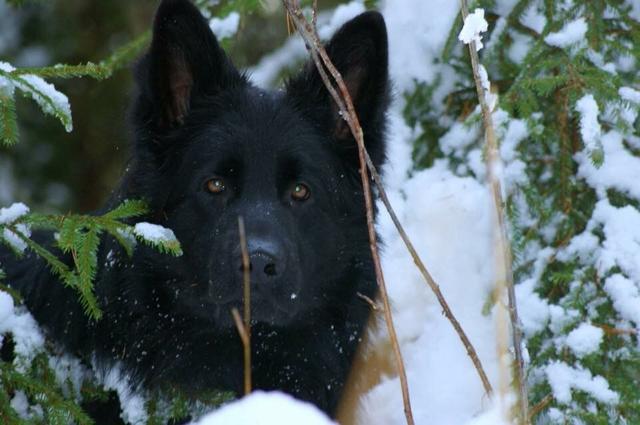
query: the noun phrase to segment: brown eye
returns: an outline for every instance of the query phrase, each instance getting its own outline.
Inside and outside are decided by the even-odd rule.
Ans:
[[[218,178],[214,178],[209,180],[206,182],[206,187],[209,192],[214,194],[218,194],[223,192],[226,188],[225,184],[223,179]]]
[[[297,183],[293,188],[291,195],[292,199],[296,200],[297,201],[304,201],[308,199],[310,195],[310,190],[308,186],[302,183]]]

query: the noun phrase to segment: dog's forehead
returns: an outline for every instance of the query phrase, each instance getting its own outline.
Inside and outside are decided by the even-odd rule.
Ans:
[[[258,89],[253,87],[242,91],[241,97],[236,92],[225,98],[209,113],[204,115],[205,119],[200,119],[201,129],[197,138],[200,152],[207,156],[222,159],[229,156],[239,156],[245,162],[262,161],[285,155],[296,156],[305,152],[323,156],[324,146],[323,136],[318,131],[300,112],[295,110],[287,101],[283,92]]]

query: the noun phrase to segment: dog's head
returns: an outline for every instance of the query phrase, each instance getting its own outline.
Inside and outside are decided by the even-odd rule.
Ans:
[[[218,326],[231,326],[230,308],[242,306],[242,269],[238,217],[244,219],[250,263],[252,314],[256,321],[281,326],[307,322],[324,314],[345,314],[345,300],[356,299],[356,281],[362,270],[371,270],[364,204],[355,141],[313,64],[308,62],[300,73],[288,81],[284,90],[266,91],[255,87],[232,64],[197,8],[186,0],[164,0],[156,13],[151,47],[137,68],[138,95],[133,115],[136,140],[132,171],[126,182],[126,195],[147,197],[154,212],[154,221],[173,229],[181,244],[185,255],[166,266],[182,278],[163,280],[157,284],[168,293],[175,294],[175,308],[193,315],[211,318]],[[383,135],[388,93],[387,35],[383,19],[377,12],[367,12],[346,23],[326,45],[329,56],[341,73],[353,99],[364,132],[367,148],[376,165],[382,164],[385,149]],[[162,269],[165,258],[158,258],[157,268]]]

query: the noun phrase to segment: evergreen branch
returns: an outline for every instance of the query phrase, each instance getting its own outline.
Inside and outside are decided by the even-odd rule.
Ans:
[[[78,238],[74,242],[74,256],[73,256],[78,273],[80,286],[89,288],[91,293],[93,287],[93,281],[95,277],[97,269],[97,252],[100,241],[99,234],[99,230],[95,226],[90,226],[87,232],[82,232]]]
[[[137,57],[146,46],[151,38],[151,31],[147,31],[142,34],[127,44],[118,49],[108,58],[99,63],[101,66],[109,70],[109,76]]]
[[[112,220],[119,220],[129,218],[139,217],[149,213],[148,205],[144,201],[138,200],[130,200],[128,199],[114,209],[106,213],[103,217]]]
[[[17,76],[26,74],[38,76],[44,78],[62,78],[89,77],[98,80],[106,79],[110,77],[118,70],[135,58],[147,44],[150,38],[150,32],[147,31],[130,42],[119,48],[109,57],[98,63],[88,62],[84,64],[72,65],[61,64],[45,67],[31,67],[19,68],[9,73],[11,75]]]
[[[55,255],[45,248],[25,235],[14,225],[8,225],[5,227],[16,235],[33,251],[39,256],[45,260],[53,272],[60,277],[66,282],[67,278],[71,273],[71,271],[67,265],[58,259]]]
[[[30,67],[18,68],[10,73],[15,76],[24,75],[35,75],[44,78],[61,78],[90,77],[98,80],[102,80],[107,78],[111,75],[110,70],[100,64],[96,64],[92,62],[86,62],[88,63],[75,65],[59,64],[51,66],[41,67]]]
[[[33,99],[40,107],[42,111],[46,114],[52,115],[58,118],[67,131],[72,131],[72,120],[70,112],[64,110],[47,94],[26,79],[30,75],[14,75],[13,72],[8,72],[0,69],[0,76],[4,77],[14,82],[16,86],[24,95]]]
[[[17,123],[17,118],[15,108],[15,102],[14,98],[0,91],[0,140],[2,144],[10,146],[18,142],[19,137]]]

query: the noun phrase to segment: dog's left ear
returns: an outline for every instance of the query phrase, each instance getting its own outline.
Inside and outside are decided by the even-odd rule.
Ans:
[[[359,15],[342,26],[325,47],[331,60],[341,74],[351,96],[364,134],[368,152],[377,166],[384,160],[384,136],[385,116],[389,95],[388,66],[388,45],[386,27],[381,13],[370,11]],[[301,73],[289,82],[287,88],[288,94],[295,104],[314,119],[322,121],[322,128],[331,128],[331,135],[345,152],[351,152],[350,156],[354,156],[356,145],[346,121],[342,118],[338,107],[326,88],[313,62],[309,61]]]
[[[200,95],[215,95],[227,88],[243,83],[244,79],[230,61],[218,43],[206,20],[195,6],[188,0],[162,0],[156,13],[153,29],[153,36],[149,51],[138,66],[138,83],[141,89],[141,100],[146,100],[151,118],[158,128],[167,128],[182,124],[188,114],[192,103]]]

